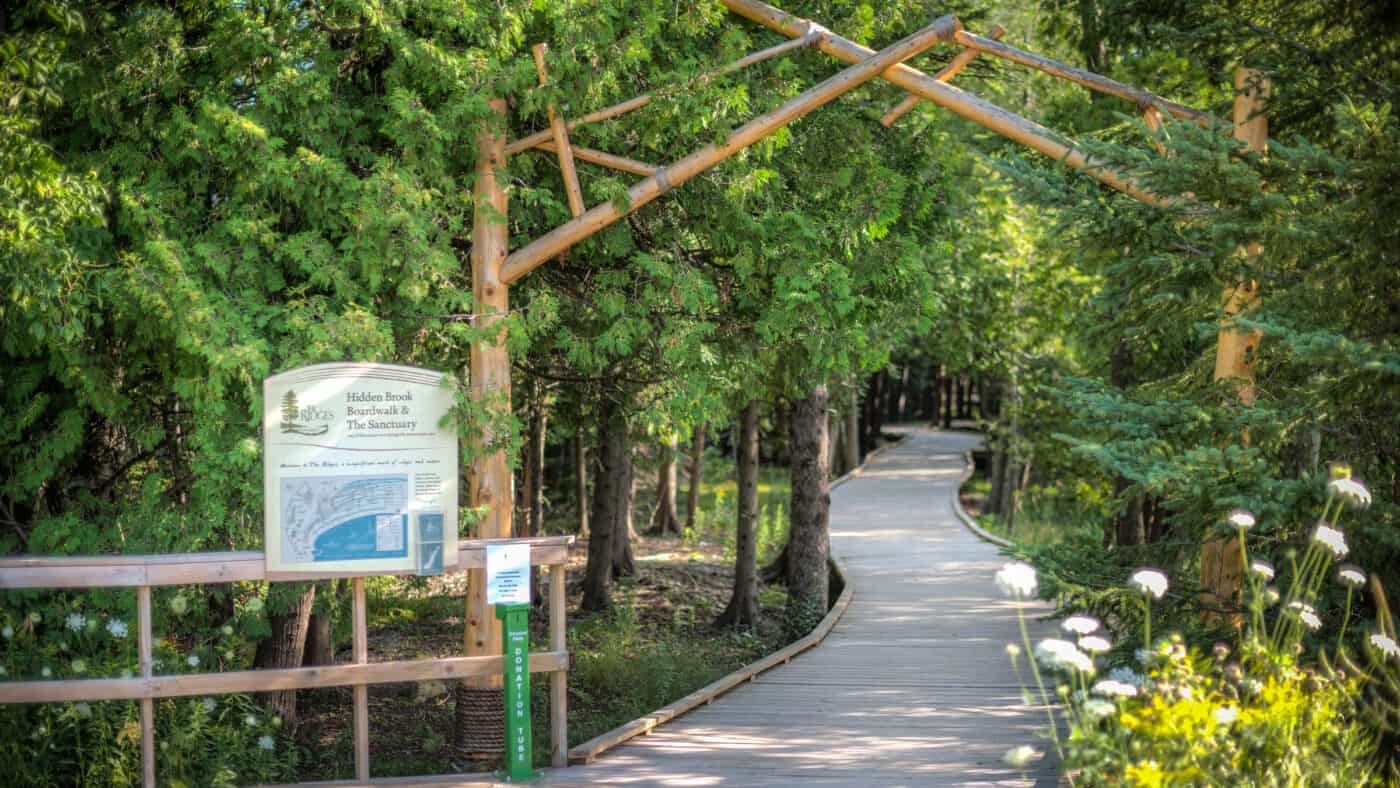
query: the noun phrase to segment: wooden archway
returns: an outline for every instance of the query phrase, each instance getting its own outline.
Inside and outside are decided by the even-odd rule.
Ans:
[[[706,146],[669,165],[656,166],[614,154],[572,146],[568,133],[576,127],[615,118],[651,103],[649,93],[570,121],[549,107],[549,127],[508,143],[503,138],[505,101],[490,102],[501,121],[480,135],[471,259],[475,326],[486,328],[500,323],[509,311],[509,286],[531,271],[674,188],[865,82],[880,77],[911,94],[881,120],[888,127],[921,100],[929,101],[1075,169],[1138,200],[1166,208],[1176,200],[1149,193],[1123,172],[1086,155],[1075,143],[1034,122],[951,85],[950,80],[978,55],[995,56],[1133,103],[1151,129],[1160,127],[1162,112],[1209,127],[1232,128],[1226,121],[1155,94],[998,41],[999,29],[986,36],[969,33],[955,16],[944,16],[910,36],[878,52],[758,0],[720,0],[730,11],[786,36],[790,41],[752,54],[699,79],[710,79],[803,47],[812,47],[850,66],[771,111],[737,128],[724,142]],[[568,203],[575,218],[511,251],[507,224],[508,198],[496,175],[510,155],[531,149],[553,152],[558,157]],[[470,470],[470,505],[487,509],[477,535],[481,539],[511,537],[514,502],[512,478],[504,451],[481,451]],[[1227,323],[1222,325],[1215,369],[1216,380],[1238,379],[1241,400],[1252,402],[1251,361],[1259,336],[1237,332],[1227,321],[1249,307],[1258,294],[1254,282],[1228,282],[1222,304]],[[470,372],[473,396],[509,405],[510,363],[501,329],[488,341],[472,346]],[[485,601],[484,572],[471,573],[466,604],[465,648],[468,656],[500,654],[501,642],[495,618]],[[1261,110],[1269,87],[1256,72],[1240,72],[1233,131],[1254,150],[1264,150],[1268,133]],[[626,207],[612,201],[586,208],[578,181],[575,158],[643,177],[628,190]],[[1229,543],[1215,543],[1202,550],[1203,583],[1224,600],[1238,590],[1238,576],[1230,576]],[[931,76],[905,64],[940,41],[964,48],[946,68]],[[471,684],[486,704],[499,689],[498,679]],[[541,84],[548,80],[544,44],[533,49]],[[483,732],[481,751],[498,746],[499,737]],[[481,446],[490,446],[492,435],[485,434]]]

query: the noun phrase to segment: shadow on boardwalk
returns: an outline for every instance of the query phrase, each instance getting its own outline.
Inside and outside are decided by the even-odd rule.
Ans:
[[[1018,639],[1014,608],[996,590],[991,577],[1001,562],[995,547],[978,540],[953,516],[952,503],[963,467],[962,454],[978,442],[972,434],[911,429],[906,440],[872,460],[863,473],[832,492],[832,550],[845,561],[854,589],[853,605],[823,644],[681,719],[607,753],[592,765],[549,773],[545,785],[764,786],[1055,785],[1053,763],[1041,763],[1028,775],[1003,765],[1005,750],[1024,743],[1047,749],[1033,732],[1046,724],[1045,712],[1022,705],[1020,687],[1004,653],[1005,643]]]

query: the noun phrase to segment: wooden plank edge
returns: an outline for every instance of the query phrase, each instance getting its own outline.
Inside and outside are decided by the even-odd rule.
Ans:
[[[875,449],[868,453],[858,466],[829,483],[829,491],[841,485],[862,474],[868,463],[887,450],[901,445],[909,438],[909,434],[905,434],[895,441]]]
[[[966,483],[973,473],[975,465],[971,450],[964,453],[964,459],[965,467],[960,477],[952,498],[951,504],[954,514],[970,532],[982,540],[1003,548],[1015,548],[1014,542],[993,534],[980,527],[972,516],[965,511],[960,502],[960,493],[962,485]]]
[[[412,575],[413,570],[350,572],[267,572],[264,553],[257,551],[203,553],[94,556],[25,556],[0,558],[0,590],[35,588],[131,588],[145,586],[216,584],[243,581],[288,581]],[[459,541],[457,564],[443,568],[446,574],[484,568],[486,545],[495,542],[528,542],[531,546],[531,564],[540,566],[564,563],[574,539],[572,535],[508,540],[492,539]]]
[[[0,704],[125,700],[367,685],[500,675],[503,671],[502,656],[476,656],[329,665],[313,667],[167,675],[147,678],[20,681],[0,682]],[[570,658],[567,650],[530,653],[530,673],[550,673],[569,669]]]
[[[786,663],[799,654],[820,644],[827,636],[848,609],[853,597],[853,590],[843,562],[833,554],[829,559],[832,569],[842,582],[843,591],[820,623],[810,632],[787,646],[647,715],[633,720],[569,749],[568,761],[571,766],[590,763],[607,750],[654,729],[683,715],[697,707],[708,703],[736,687],[775,667]]]

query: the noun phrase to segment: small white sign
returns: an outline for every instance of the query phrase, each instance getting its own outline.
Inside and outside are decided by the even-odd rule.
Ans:
[[[530,548],[528,544],[488,544],[486,548],[487,604],[530,604]]]

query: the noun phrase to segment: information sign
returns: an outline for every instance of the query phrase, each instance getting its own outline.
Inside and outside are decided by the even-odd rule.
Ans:
[[[487,544],[486,549],[487,595],[486,603],[492,605],[530,604],[530,548],[528,544]]]
[[[458,449],[455,430],[446,421],[455,399],[443,373],[406,366],[354,363],[326,363],[290,370],[264,380],[264,450],[265,548],[268,573],[418,572],[432,575],[457,562]]]

